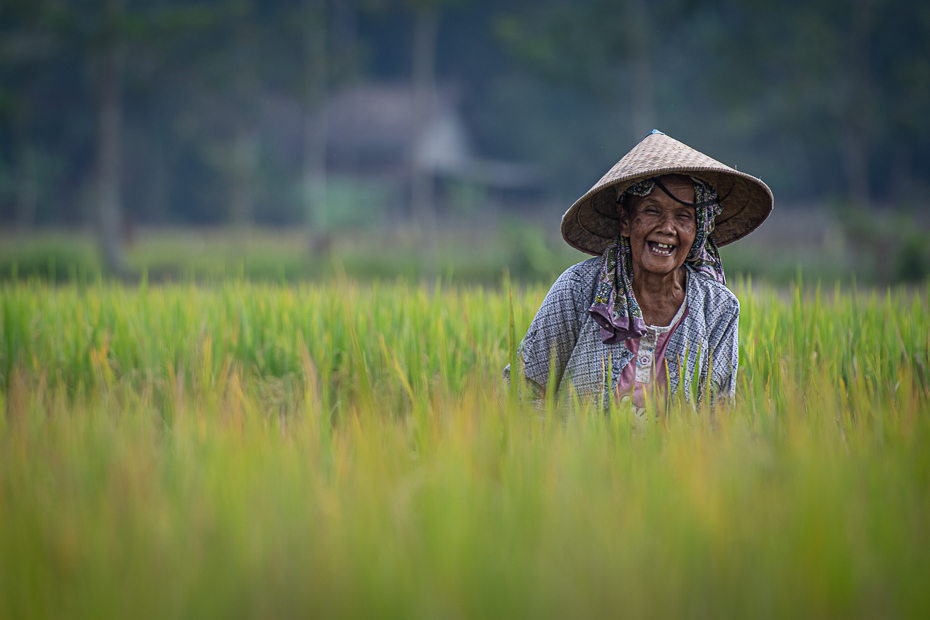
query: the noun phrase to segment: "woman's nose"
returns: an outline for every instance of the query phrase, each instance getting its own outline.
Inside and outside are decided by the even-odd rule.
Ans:
[[[659,222],[658,229],[659,231],[674,235],[676,231],[674,225],[673,218],[673,214],[665,213],[661,218]]]

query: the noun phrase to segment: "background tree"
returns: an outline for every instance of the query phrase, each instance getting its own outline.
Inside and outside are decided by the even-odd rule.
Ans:
[[[422,160],[422,155],[416,150],[423,142],[430,125],[434,120],[438,98],[436,70],[438,35],[443,8],[458,4],[458,0],[406,0],[414,19],[411,47],[411,75],[414,115],[413,136],[411,142],[413,150],[410,156],[411,172],[411,212],[424,236],[424,241],[428,251],[434,250],[436,222],[436,200],[433,169],[430,162]]]
[[[101,9],[101,21],[96,63],[97,101],[96,210],[99,237],[107,266],[111,272],[122,274],[125,269],[122,238],[121,209],[122,109],[122,67],[124,48],[121,25],[125,9],[125,0],[105,0]]]
[[[563,204],[575,198],[653,125],[723,160],[762,175],[782,202],[917,204],[930,184],[930,117],[930,9],[908,0],[758,0],[558,1],[474,0],[453,5],[437,0],[269,0],[259,3],[242,0],[28,0],[9,0],[0,7],[0,222],[5,226],[90,226],[99,231],[103,256],[118,270],[123,221],[137,225],[298,224],[324,233],[327,216],[338,211],[338,178],[327,178],[322,116],[326,94],[354,81],[406,83],[417,95],[417,132],[422,132],[439,84],[454,84],[472,142],[481,157],[531,162],[543,170],[542,203]],[[432,177],[410,170],[414,195],[397,212],[425,224],[432,220]]]
[[[328,246],[326,230],[327,156],[327,125],[326,110],[328,101],[329,81],[328,16],[326,0],[305,0],[303,19],[305,26],[304,40],[305,58],[305,125],[303,137],[303,190],[305,206],[305,222],[310,250],[314,254],[321,254]],[[348,1],[344,0],[342,4],[347,5]]]

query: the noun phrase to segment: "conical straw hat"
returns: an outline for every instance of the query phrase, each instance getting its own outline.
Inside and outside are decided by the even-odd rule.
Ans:
[[[773,209],[773,195],[768,186],[759,179],[731,168],[656,130],[654,130],[615,165],[585,194],[574,203],[563,216],[561,224],[562,237],[572,246],[584,252],[594,255],[601,255],[619,234],[619,217],[617,213],[617,194],[636,182],[665,174],[687,174],[711,184],[720,198],[721,212],[715,219],[715,228],[711,236],[719,247],[744,237],[754,230],[766,219]]]

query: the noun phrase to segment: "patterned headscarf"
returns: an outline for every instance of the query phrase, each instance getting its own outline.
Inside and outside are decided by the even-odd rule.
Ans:
[[[632,252],[629,237],[621,235],[604,253],[598,287],[594,302],[588,311],[600,327],[600,337],[605,344],[615,344],[630,338],[638,338],[647,333],[641,310],[634,296],[632,284],[633,275]],[[725,278],[718,250],[710,235],[713,231],[715,218],[721,210],[716,192],[712,186],[691,176],[694,187],[694,202],[696,214],[696,235],[685,262],[700,274],[725,284]],[[631,186],[618,196],[619,204],[629,195],[648,196],[657,184],[657,178],[650,178]],[[668,193],[662,184],[658,183],[660,189]]]

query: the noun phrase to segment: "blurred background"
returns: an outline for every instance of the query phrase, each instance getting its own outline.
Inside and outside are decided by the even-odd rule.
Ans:
[[[560,215],[653,127],[727,164],[762,178],[776,194],[776,211],[756,233],[723,251],[727,271],[781,283],[797,277],[879,284],[924,281],[930,263],[930,3],[911,0],[230,0],[0,0],[0,278],[87,279],[101,274],[136,281],[240,276],[290,281],[339,275],[497,282],[505,269],[521,280],[548,280],[584,256],[560,241]]]

